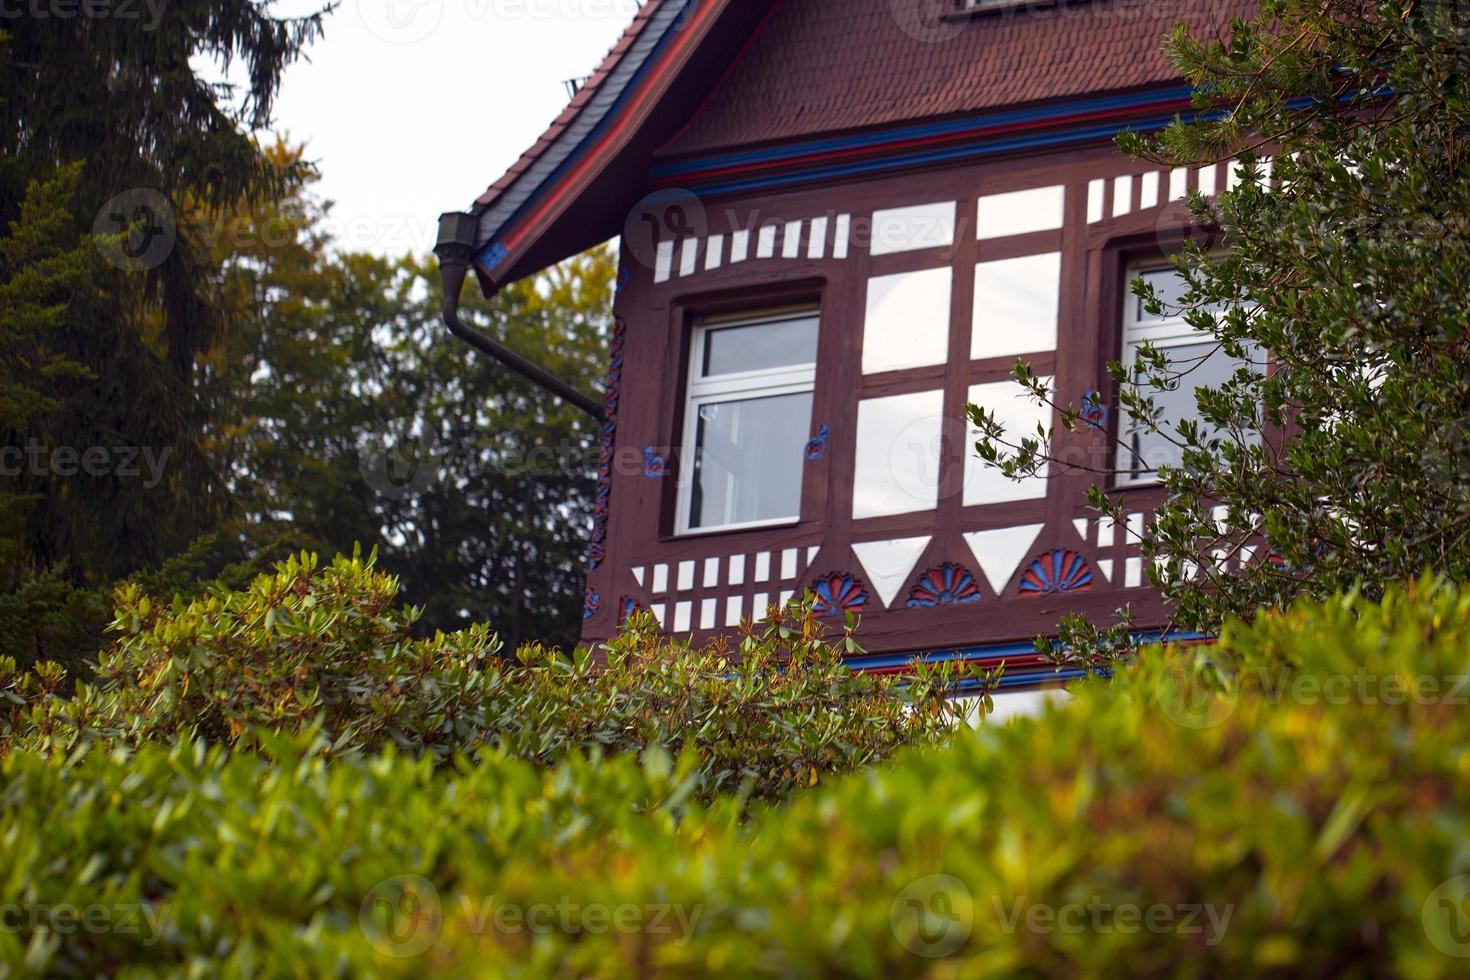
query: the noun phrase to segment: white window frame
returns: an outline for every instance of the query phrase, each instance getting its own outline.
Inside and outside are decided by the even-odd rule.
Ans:
[[[1124,289],[1125,305],[1122,336],[1122,362],[1126,377],[1131,378],[1137,358],[1137,348],[1143,343],[1150,343],[1160,351],[1210,342],[1212,335],[1197,330],[1188,323],[1182,314],[1158,319],[1140,320],[1139,312],[1142,302],[1129,287]],[[1132,471],[1133,452],[1128,436],[1133,420],[1121,406],[1118,415],[1118,436],[1120,444],[1117,449],[1117,474],[1115,485],[1121,488],[1154,486],[1161,483],[1157,471],[1153,470],[1135,476]],[[1166,260],[1141,263],[1128,267],[1125,285],[1149,273],[1178,270]]]
[[[819,308],[810,305],[741,313],[733,316],[701,318],[694,325],[686,390],[684,396],[684,418],[676,528],[676,533],[681,536],[792,525],[800,521],[800,501],[797,514],[753,521],[691,527],[699,412],[703,405],[813,392],[815,388],[816,362],[721,375],[708,379],[701,375],[709,333],[717,330],[777,323],[789,320],[819,318]],[[800,456],[792,465],[803,466],[805,459]],[[803,425],[810,427],[810,418]]]

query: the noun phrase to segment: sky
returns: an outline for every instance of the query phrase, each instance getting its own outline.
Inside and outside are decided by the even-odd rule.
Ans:
[[[564,81],[589,75],[637,12],[637,0],[344,0],[326,22],[326,35],[309,48],[309,58],[288,68],[275,109],[274,130],[305,146],[323,174],[316,191],[335,203],[330,228],[340,249],[394,255],[431,249],[440,212],[464,209],[538,137],[569,100]],[[271,8],[279,17],[318,9],[324,1],[279,0]]]

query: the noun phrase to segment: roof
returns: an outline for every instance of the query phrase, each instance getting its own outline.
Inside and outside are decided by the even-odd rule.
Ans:
[[[487,292],[621,233],[623,218],[650,187],[677,179],[685,186],[704,171],[726,173],[731,148],[808,143],[819,134],[843,134],[887,153],[869,137],[929,119],[954,128],[984,119],[989,135],[1024,126],[1072,125],[1144,112],[1172,114],[1188,97],[1162,50],[1162,37],[1181,19],[1199,31],[1223,31],[1230,16],[1245,16],[1257,7],[1255,0],[1097,0],[954,17],[952,0],[648,0],[608,55],[544,134],[478,200],[477,271]],[[1083,97],[1173,84],[1170,103],[1140,98],[1113,103]],[[1040,107],[1025,118],[1005,119],[994,110],[1021,105]],[[760,166],[785,167],[790,162],[776,153]]]
[[[1259,10],[1258,0],[1099,0],[939,17],[954,0],[790,0],[780,4],[763,29],[761,42],[751,46],[685,130],[662,152],[678,155],[869,127],[1181,80],[1164,51],[1164,40],[1174,23],[1186,22],[1195,34],[1228,34],[1229,20]]]

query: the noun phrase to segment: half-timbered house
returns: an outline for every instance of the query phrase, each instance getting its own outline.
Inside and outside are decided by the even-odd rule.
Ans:
[[[1150,476],[1170,447],[1127,432],[1104,366],[1144,339],[1184,351],[1200,340],[1180,321],[1148,317],[1127,284],[1141,274],[1167,292],[1187,192],[1220,193],[1234,177],[1226,168],[1166,169],[1121,155],[1112,142],[1119,129],[1154,130],[1188,108],[1191,92],[1165,57],[1162,40],[1176,21],[1211,32],[1253,5],[1219,0],[1087,0],[1057,3],[973,0],[650,0],[549,131],[463,215],[446,216],[446,246],[472,246],[473,268],[487,293],[611,237],[622,243],[596,513],[588,564],[584,637],[606,638],[632,610],[650,609],[667,631],[706,638],[810,589],[824,614],[861,613],[864,669],[897,670],[914,655],[1007,662],[1006,684],[1022,687],[1056,676],[1033,655],[1032,640],[1072,611],[1103,618],[1130,602],[1144,628],[1162,625],[1163,612],[1147,587],[1139,545],[1158,497]],[[1009,375],[1018,357],[1030,362],[1064,403],[1088,399],[1090,426],[1074,434],[1056,426],[1054,455],[1123,471],[1110,479],[1128,502],[1125,526],[1098,519],[1085,506],[1094,473],[1067,467],[1014,483],[977,458],[964,406],[985,405],[1014,431],[1054,426],[1053,410],[1025,399]],[[1177,415],[1193,408],[1188,390],[1166,407]]]

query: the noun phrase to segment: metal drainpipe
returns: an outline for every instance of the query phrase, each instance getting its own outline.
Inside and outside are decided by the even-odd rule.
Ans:
[[[440,217],[439,238],[434,251],[440,262],[443,291],[442,317],[453,334],[483,353],[489,355],[535,384],[585,412],[600,422],[606,418],[603,403],[558,378],[539,366],[508,349],[496,341],[462,322],[459,315],[460,294],[475,247],[477,221],[473,215],[464,213],[446,213]]]

